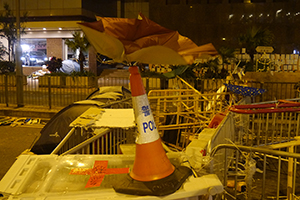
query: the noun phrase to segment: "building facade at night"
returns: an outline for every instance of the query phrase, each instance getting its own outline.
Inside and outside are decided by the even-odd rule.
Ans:
[[[26,11],[28,16],[27,23],[25,24],[26,30],[26,34],[21,34],[21,44],[25,52],[36,51],[42,51],[49,57],[53,56],[64,59],[68,59],[68,50],[64,43],[64,39],[72,37],[72,32],[80,29],[76,23],[86,21],[91,21],[95,20],[95,15],[99,14],[98,9],[100,5],[96,4],[92,1],[70,0],[47,0],[43,1],[35,0],[20,0],[20,16],[22,17]],[[16,0],[0,0],[0,11],[4,11],[4,5],[6,2],[11,10],[16,11]],[[115,10],[116,4],[106,6],[108,13],[114,14],[109,8],[113,7]],[[3,42],[5,45],[5,40]]]
[[[190,38],[199,45],[212,42],[216,48],[225,45],[230,45],[237,48],[239,47],[237,37],[248,29],[253,25],[257,27],[268,28],[275,35],[274,44],[274,53],[288,54],[293,53],[294,50],[299,51],[300,45],[300,29],[299,25],[300,21],[300,0],[164,0],[160,1],[154,0],[149,0],[149,14],[150,19],[170,29],[178,30],[180,34],[184,35]]]
[[[78,23],[83,22],[91,22],[96,20],[95,16],[116,17],[126,17],[135,18],[139,12],[143,12],[148,18],[148,3],[140,2],[124,2],[120,0],[51,0],[20,0],[20,16],[22,17],[26,11],[28,16],[27,23],[25,24],[26,30],[26,34],[21,34],[21,44],[23,52],[41,51],[45,53],[48,58],[53,57],[62,58],[63,60],[71,58],[73,54],[65,44],[65,39],[72,38],[72,33],[75,31],[80,30]],[[5,3],[7,3],[12,11],[16,11],[17,0],[0,0],[0,12],[3,12]],[[88,56],[89,58],[89,65],[96,65],[95,51],[91,50]],[[4,45],[8,45],[6,39],[2,38],[1,41]]]

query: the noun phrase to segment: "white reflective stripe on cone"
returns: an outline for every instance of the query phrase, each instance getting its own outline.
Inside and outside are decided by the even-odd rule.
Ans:
[[[151,110],[148,99],[146,94],[138,96],[132,98],[136,120],[137,125],[138,129],[138,135],[136,139],[136,143],[139,144],[143,144],[153,142],[160,138],[158,132]]]

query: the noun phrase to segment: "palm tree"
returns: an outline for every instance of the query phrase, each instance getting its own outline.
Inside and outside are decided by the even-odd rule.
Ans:
[[[238,39],[240,44],[244,47],[245,47],[251,59],[252,64],[253,62],[256,46],[268,46],[272,45],[274,37],[274,35],[271,31],[266,28],[257,27],[253,26],[254,27],[250,27],[246,32],[246,33],[240,35]]]
[[[66,39],[65,44],[75,52],[77,51],[75,50],[79,50],[79,60],[78,58],[80,65],[80,71],[83,72],[83,62],[85,61],[85,57],[83,52],[87,51],[89,47],[90,44],[84,34],[82,35],[83,34],[79,31],[76,31],[72,33],[73,38],[71,39]]]
[[[218,49],[219,56],[220,54],[222,61],[222,68],[219,75],[220,77],[225,78],[229,75],[228,70],[226,70],[224,66],[226,65],[224,64],[230,64],[231,62],[235,57],[235,49],[227,46],[223,46]]]
[[[222,66],[224,69],[224,64],[230,64],[230,60],[234,59],[235,57],[235,49],[227,46],[223,46],[218,49],[218,53],[219,53],[222,59]]]

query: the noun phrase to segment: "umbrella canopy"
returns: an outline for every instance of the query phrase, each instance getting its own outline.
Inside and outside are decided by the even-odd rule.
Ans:
[[[116,62],[134,62],[134,61],[151,64],[179,64],[177,65],[191,63],[198,57],[204,54],[213,55],[217,55],[218,53],[212,44],[208,44],[201,46],[197,46],[193,41],[186,37],[181,35],[177,32],[163,27],[140,14],[138,19],[120,18],[98,17],[96,22],[79,23],[79,25],[84,32],[89,41],[94,47],[98,53],[108,56]]]
[[[105,86],[99,88],[89,95],[89,97],[85,100],[75,102],[64,108],[57,113],[50,120],[42,129],[40,138],[36,141],[31,150],[34,154],[50,154],[57,146],[68,133],[72,128],[70,125],[73,121],[87,110],[92,107],[97,108],[117,108],[131,107],[131,95],[130,91],[125,88],[121,86]],[[104,98],[97,98],[101,96]],[[128,101],[124,102],[128,99]]]

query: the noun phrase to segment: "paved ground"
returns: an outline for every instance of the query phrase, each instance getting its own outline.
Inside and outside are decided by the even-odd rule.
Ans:
[[[40,118],[43,124],[25,125],[18,126],[14,127],[8,126],[0,126],[0,180],[2,179],[11,166],[16,160],[19,155],[27,149],[30,149],[34,143],[40,135],[41,130],[47,121],[53,117],[61,108],[54,108],[50,110],[48,108],[38,107],[30,107],[26,106],[18,108],[12,107],[6,107],[6,105],[0,104],[0,116],[13,117],[21,118],[24,117],[36,118]]]
[[[13,127],[9,126],[0,126],[0,138],[1,136],[0,143],[0,181],[6,173],[19,155],[24,151],[27,149],[31,148],[31,144],[32,146],[34,142],[39,136],[40,130],[41,130],[43,126],[39,125],[28,125],[24,126]]]

